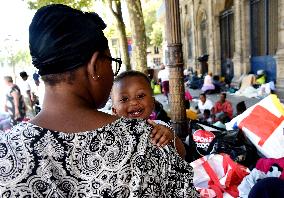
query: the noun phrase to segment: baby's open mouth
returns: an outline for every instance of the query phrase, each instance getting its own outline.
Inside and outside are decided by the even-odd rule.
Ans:
[[[130,117],[137,118],[141,116],[143,114],[144,110],[142,109],[136,109],[138,110],[131,111],[128,113]]]

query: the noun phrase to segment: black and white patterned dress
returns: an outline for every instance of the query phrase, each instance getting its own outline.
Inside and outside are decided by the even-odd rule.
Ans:
[[[96,197],[108,197],[106,198],[123,197],[196,197],[200,196],[192,185],[192,179],[193,175],[192,168],[178,156],[172,148],[162,149],[158,148],[150,143],[149,134],[151,128],[143,120],[133,120],[124,118],[120,118],[114,122],[96,130],[78,133],[66,133],[45,129],[30,123],[22,123],[18,125],[9,133],[0,132],[0,197]]]

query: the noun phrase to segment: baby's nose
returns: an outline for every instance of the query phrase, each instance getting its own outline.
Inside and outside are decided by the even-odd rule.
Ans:
[[[133,105],[137,105],[138,103],[139,102],[135,99],[131,99],[133,100],[130,100],[130,104]]]

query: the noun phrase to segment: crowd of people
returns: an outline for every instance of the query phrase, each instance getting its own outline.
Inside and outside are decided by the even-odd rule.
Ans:
[[[201,197],[193,183],[193,167],[183,159],[189,154],[182,140],[177,137],[170,125],[169,118],[158,101],[154,100],[151,80],[145,74],[135,71],[127,71],[115,76],[120,69],[113,71],[112,60],[121,65],[121,61],[111,56],[108,45],[108,41],[103,32],[107,24],[95,13],[82,12],[64,5],[56,4],[42,7],[35,14],[29,28],[29,43],[33,64],[44,82],[45,92],[41,110],[36,113],[33,90],[28,82],[28,75],[25,71],[20,73],[22,80],[18,87],[10,76],[4,76],[4,81],[9,89],[6,96],[5,110],[9,113],[11,124],[15,126],[8,132],[0,131],[0,197]],[[219,101],[214,104],[202,93],[198,103],[199,113],[198,118],[210,122],[223,122],[233,117],[232,105],[226,98],[226,94],[222,93]],[[164,68],[158,76],[164,94],[168,98],[169,88],[168,69]],[[112,115],[97,110],[105,106],[110,96],[112,100]],[[258,197],[260,187],[256,187],[250,197]],[[35,74],[34,78],[36,87],[39,87],[39,76]],[[245,105],[240,104],[238,114]]]
[[[24,71],[20,72],[18,77],[20,78],[19,83],[15,84],[11,76],[3,76],[4,87],[5,91],[3,91],[4,102],[3,107],[4,107],[1,112],[0,129],[5,131],[10,129],[13,126],[23,121],[27,121],[31,119],[40,111],[39,100],[39,84],[40,86],[39,75],[35,72],[33,75],[33,79],[31,82],[29,79],[29,75]]]

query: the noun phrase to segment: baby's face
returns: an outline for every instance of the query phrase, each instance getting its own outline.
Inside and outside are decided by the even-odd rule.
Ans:
[[[148,119],[154,108],[154,99],[152,95],[152,91],[150,86],[148,82],[144,78],[140,77],[127,77],[121,81],[114,84],[112,91],[113,113],[116,115],[125,117],[130,118],[135,118]]]

